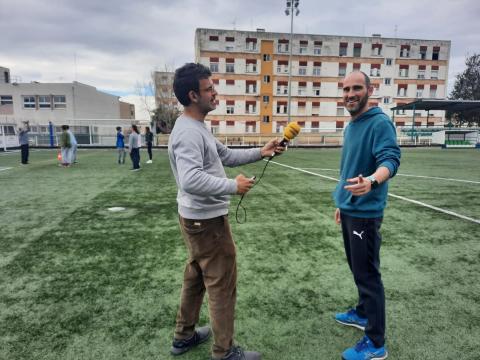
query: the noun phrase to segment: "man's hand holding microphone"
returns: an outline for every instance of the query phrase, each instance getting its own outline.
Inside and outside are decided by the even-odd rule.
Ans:
[[[277,139],[272,139],[266,144],[261,148],[261,157],[270,157],[274,154],[280,154],[284,152],[285,148]],[[254,186],[256,177],[254,176],[250,178],[245,177],[243,174],[239,174],[235,179],[237,183],[237,194],[242,195],[246,193]]]

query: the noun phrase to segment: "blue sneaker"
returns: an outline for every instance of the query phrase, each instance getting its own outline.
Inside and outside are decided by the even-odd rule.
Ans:
[[[385,346],[377,348],[367,336],[365,336],[353,347],[349,348],[343,352],[342,357],[343,360],[382,360],[387,358],[388,354]]]
[[[352,326],[364,331],[366,326],[367,326],[368,320],[369,319],[359,317],[355,309],[350,309],[348,312],[344,313],[337,313],[335,316],[335,320],[343,325]]]

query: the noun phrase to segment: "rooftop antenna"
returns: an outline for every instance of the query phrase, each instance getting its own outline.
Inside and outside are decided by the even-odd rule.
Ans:
[[[74,78],[76,82],[77,80],[77,63],[76,52],[74,52]]]
[[[397,38],[398,36],[397,37],[398,33],[398,26],[399,25],[395,24],[394,31],[394,38]]]
[[[232,22],[233,26],[233,30],[236,30],[236,17],[235,17]]]

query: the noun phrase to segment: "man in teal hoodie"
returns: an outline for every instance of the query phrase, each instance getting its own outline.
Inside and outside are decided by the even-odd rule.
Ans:
[[[358,304],[347,312],[335,314],[335,320],[344,325],[353,326],[365,331],[365,336],[354,346],[344,351],[342,355],[345,360],[362,360],[385,359],[388,355],[385,345],[385,300],[383,284],[381,278],[379,257],[381,241],[380,229],[388,192],[388,180],[396,174],[400,163],[400,150],[397,144],[395,127],[389,117],[377,107],[368,108],[368,99],[373,91],[369,77],[361,71],[355,71],[346,76],[343,82],[343,95],[344,105],[351,115],[351,120],[344,133],[344,143],[341,161],[340,180],[334,193],[336,207],[335,220],[337,224],[341,224],[347,261],[352,272],[359,296]]]

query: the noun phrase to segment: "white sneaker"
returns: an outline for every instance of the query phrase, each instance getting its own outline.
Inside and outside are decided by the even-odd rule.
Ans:
[[[152,162],[152,160],[148,160],[147,162],[146,160],[146,164],[151,164]]]

